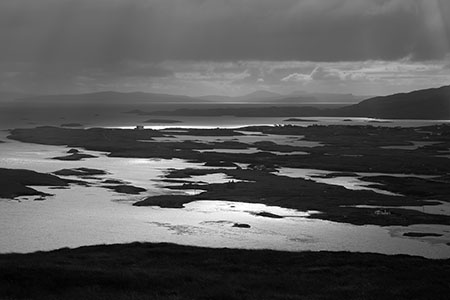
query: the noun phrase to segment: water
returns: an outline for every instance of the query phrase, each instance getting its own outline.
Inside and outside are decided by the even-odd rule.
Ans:
[[[446,237],[442,238],[407,238],[398,233],[402,230],[413,231],[406,227],[396,228],[373,226],[360,226],[305,218],[313,212],[303,212],[258,204],[237,203],[225,201],[201,201],[189,203],[182,209],[166,209],[155,207],[135,207],[131,204],[148,196],[169,193],[185,193],[164,189],[160,180],[165,172],[171,168],[203,167],[196,164],[177,159],[165,160],[106,157],[104,153],[85,151],[99,157],[80,161],[59,161],[48,158],[62,155],[67,151],[67,147],[30,144],[12,141],[0,145],[0,167],[29,169],[41,172],[51,172],[64,168],[88,167],[107,170],[108,174],[87,180],[94,186],[87,187],[73,185],[68,189],[33,188],[55,195],[44,201],[33,201],[34,197],[23,197],[16,200],[0,200],[0,252],[25,252],[86,245],[130,242],[134,241],[171,242],[182,244],[217,247],[262,248],[293,251],[308,250],[318,250],[376,252],[390,254],[411,254],[433,258],[450,257],[448,246],[444,245]],[[148,189],[141,195],[124,195],[99,187],[99,182],[105,179],[117,179]],[[192,177],[191,181],[225,182],[231,179],[224,174],[218,174]],[[265,211],[286,217],[280,219],[260,217],[254,214]],[[347,178],[347,187],[364,188],[360,182]],[[310,170],[302,171],[305,175],[326,174],[327,171]],[[233,228],[234,223],[248,223],[252,228]],[[0,139],[6,140],[4,132]]]

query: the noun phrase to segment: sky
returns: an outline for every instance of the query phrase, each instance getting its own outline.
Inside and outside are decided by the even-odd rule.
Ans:
[[[287,94],[296,91],[336,93],[351,93],[359,95],[382,95],[450,84],[450,0],[0,0],[0,90],[37,94],[80,93],[111,90],[124,92],[135,91],[191,95],[223,95],[236,96],[259,90],[267,90]]]

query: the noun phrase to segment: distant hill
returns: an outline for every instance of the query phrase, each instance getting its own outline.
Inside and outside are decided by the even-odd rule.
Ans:
[[[295,91],[289,94],[285,95],[268,91],[261,90],[242,96],[235,97],[215,95],[203,96],[198,98],[218,102],[252,103],[259,103],[282,104],[321,104],[325,103],[334,104],[353,104],[365,99],[370,98],[370,96],[357,96],[352,94],[324,93],[311,93],[303,91]]]
[[[84,104],[93,103],[102,104],[100,103],[109,104],[124,104],[131,103],[136,104],[143,103],[141,104],[160,103],[182,103],[203,102],[207,103],[209,101],[205,100],[199,99],[186,96],[150,93],[138,92],[131,92],[127,93],[108,91],[103,92],[80,94],[56,95],[50,95],[22,98],[18,100],[22,102],[45,103],[73,103]]]
[[[292,100],[292,102],[284,102],[298,105],[296,106],[265,106],[235,107],[212,109],[181,109],[170,111],[155,111],[147,114],[154,115],[216,116],[233,115],[231,116],[275,117],[318,117],[322,116],[335,117],[367,117],[387,119],[450,119],[450,86],[421,90],[412,92],[380,97],[375,97],[368,99],[356,104],[334,109],[322,109],[315,107],[299,106],[300,103],[297,97],[286,98],[280,99],[284,101]]]
[[[64,106],[68,104],[81,107],[93,104],[99,104],[104,107],[117,105],[126,106],[135,109],[150,105],[153,111],[160,104],[171,104],[167,107],[175,104],[181,109],[169,111],[154,111],[150,113],[144,112],[145,115],[182,115],[215,116],[227,115],[242,116],[273,116],[292,117],[321,116],[344,117],[367,117],[389,119],[450,119],[450,85],[439,88],[434,88],[380,97],[374,97],[355,104],[337,108],[320,109],[320,107],[307,107],[316,104],[326,103],[327,99],[332,103],[336,103],[340,101],[356,101],[358,97],[351,94],[312,94],[299,92],[294,95],[285,96],[267,91],[260,91],[239,97],[224,97],[223,103],[232,102],[236,103],[223,108],[213,106],[221,103],[220,98],[206,100],[205,96],[201,99],[185,96],[136,92],[129,93],[111,92],[104,92],[84,94],[39,96],[23,98],[14,101],[28,106],[29,103],[37,104],[38,103]],[[246,104],[245,108],[237,103]],[[200,106],[191,106],[194,102]],[[264,107],[255,104],[266,104]],[[213,108],[207,106],[211,104]]]
[[[233,97],[229,96],[216,95],[212,95],[197,97],[200,99],[221,102],[266,102],[269,100],[274,100],[282,98],[287,96],[269,91],[263,90],[259,90],[261,91],[256,91],[246,95]]]
[[[334,110],[333,115],[342,116],[365,117],[392,119],[450,119],[450,86],[415,91],[408,93],[403,93],[380,97],[376,97],[365,100],[357,104]]]

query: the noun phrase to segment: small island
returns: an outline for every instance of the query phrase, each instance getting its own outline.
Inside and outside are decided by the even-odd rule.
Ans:
[[[182,123],[182,121],[169,119],[149,119],[145,121],[144,122],[144,123],[148,123],[163,124],[169,124]]]
[[[299,118],[289,118],[282,121],[285,122],[301,122],[314,123],[319,121],[316,120],[303,119]]]
[[[68,181],[62,179],[56,176],[49,174],[41,173],[29,170],[17,169],[10,169],[0,168],[0,198],[4,198],[13,199],[22,196],[50,196],[50,194],[41,192],[28,186],[41,186],[64,187],[68,186]]]

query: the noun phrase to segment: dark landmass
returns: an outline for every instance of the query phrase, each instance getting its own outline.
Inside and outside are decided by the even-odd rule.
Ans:
[[[272,213],[266,212],[257,212],[259,213],[255,213],[254,215],[264,217],[279,219],[284,217],[282,216],[280,216]]]
[[[205,163],[204,166],[215,167],[237,167],[237,165],[231,162],[227,161],[209,161]]]
[[[121,184],[122,185],[108,186],[103,186],[103,187],[114,190],[114,191],[118,193],[129,194],[135,194],[133,195],[139,194],[146,191],[146,189],[140,187],[136,187],[131,185],[127,185]]]
[[[381,97],[376,97],[365,100],[357,104],[334,110],[335,114],[341,116],[366,117],[386,119],[430,119],[445,120],[450,119],[450,86],[445,86],[440,88],[434,88],[405,93],[397,94]]]
[[[66,152],[72,154],[73,154],[81,152],[77,149],[71,148],[73,149],[70,149]]]
[[[55,157],[51,159],[66,161],[77,161],[82,160],[88,158],[94,158],[98,157],[93,155],[81,153],[75,153],[65,156]]]
[[[443,235],[441,234],[431,233],[413,232],[406,232],[408,233],[404,233],[403,236],[412,237],[439,237]]]
[[[289,118],[282,121],[285,122],[309,122],[307,123],[315,122],[319,122],[316,120],[301,119],[299,118]]]
[[[179,109],[171,111],[164,111],[142,112],[140,114],[150,115],[173,116],[224,116],[228,115],[240,117],[366,117],[384,119],[424,119],[445,120],[450,119],[450,86],[443,86],[445,87],[420,90],[408,93],[397,94],[381,97],[376,97],[365,100],[357,104],[334,109],[321,109],[309,106],[293,106],[251,107],[204,109]]]
[[[158,206],[162,208],[183,208],[183,205],[192,201],[193,201],[191,197],[192,196],[178,195],[162,195],[158,196],[154,196],[148,197],[145,199],[137,202],[132,205],[137,206]]]
[[[163,123],[165,124],[182,123],[182,121],[167,119],[150,119],[143,122],[146,123]]]
[[[250,228],[252,227],[248,224],[242,223],[234,223],[232,227],[243,228]]]
[[[53,172],[53,174],[61,176],[85,176],[104,175],[108,173],[103,170],[101,170],[89,168],[77,168],[73,169],[64,169]]]
[[[83,125],[79,123],[65,123],[63,124],[59,125],[62,127],[82,127]]]
[[[109,179],[105,180],[101,183],[108,184],[123,184],[125,183],[121,180],[112,179]]]
[[[450,260],[432,260],[414,256],[340,252],[282,252],[265,250],[213,249],[164,244],[134,243],[121,245],[94,246],[26,254],[0,254],[0,299],[65,299],[69,300],[126,299],[218,299],[266,300],[281,299],[402,299],[445,300],[450,293]]]
[[[53,186],[60,187],[67,186],[68,182],[56,176],[49,174],[39,173],[34,171],[18,169],[10,169],[0,168],[0,197],[12,199],[21,196],[29,196],[34,195],[47,196],[51,195],[36,190],[27,186]]]

